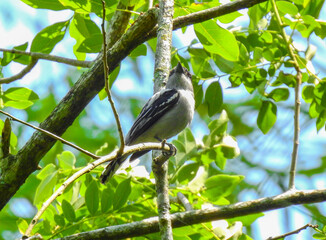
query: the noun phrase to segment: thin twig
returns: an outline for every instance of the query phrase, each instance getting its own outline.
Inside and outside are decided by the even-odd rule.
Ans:
[[[14,49],[6,49],[0,48],[0,51],[5,52],[7,52],[15,54],[31,56],[33,58],[37,59],[41,59],[55,62],[62,63],[69,65],[87,68],[89,68],[92,66],[93,62],[94,61],[83,61],[67,58],[59,56],[52,55],[43,53],[33,52],[27,52]]]
[[[10,77],[4,78],[0,78],[0,84],[7,84],[17,80],[21,79],[28,73],[32,70],[37,63],[38,61],[38,59],[32,58],[31,62],[20,72],[17,74]]]
[[[300,88],[302,80],[302,74],[295,54],[292,48],[291,43],[288,38],[285,31],[283,22],[282,21],[280,16],[276,5],[275,0],[272,0],[273,9],[276,17],[276,19],[281,31],[283,39],[287,47],[290,56],[293,62],[294,67],[297,73],[296,75],[295,98],[294,122],[294,130],[293,147],[291,165],[290,170],[289,185],[289,189],[295,189],[295,179],[296,167],[298,155],[299,142],[300,128],[300,104],[301,106],[300,97]]]
[[[274,237],[270,237],[266,240],[272,240],[283,239],[288,236],[292,235],[297,234],[301,231],[309,227],[314,229],[318,228],[318,225],[307,224],[302,227],[298,229],[284,234],[279,236]]]
[[[122,154],[119,153],[119,150],[115,150],[108,155],[102,157],[90,163],[85,167],[75,173],[68,178],[42,205],[42,206],[32,220],[27,229],[24,236],[28,236],[31,234],[32,230],[44,212],[55,199],[62,194],[67,187],[77,179],[81,176],[89,172],[101,164],[105,162],[114,160],[117,156],[121,155],[122,157],[127,156],[135,152],[145,150],[163,150],[168,151],[171,149],[167,145],[159,143],[143,143],[131,146],[126,146]]]
[[[109,81],[108,76],[109,78],[109,69],[107,59],[107,47],[106,38],[105,25],[104,27],[105,21],[105,14],[106,16],[105,7],[105,2],[106,1],[102,0],[103,12],[102,22],[101,27],[102,27],[103,43],[103,60],[104,72],[105,88],[112,110],[113,111],[117,126],[119,134],[120,140],[120,147],[118,153],[120,154],[123,152],[124,148],[124,138],[122,129],[118,113],[115,107],[110,91],[108,81]]]
[[[185,195],[180,192],[179,193],[178,191],[177,196],[179,203],[181,203],[184,207],[186,210],[187,211],[193,210],[192,206],[189,201],[186,197]]]
[[[52,133],[48,131],[41,128],[35,126],[31,124],[17,118],[8,113],[4,112],[5,111],[0,110],[0,114],[1,113],[7,116],[13,120],[21,123],[39,131],[67,145],[72,147],[81,152],[93,158],[94,159],[99,159],[100,157],[74,144]]]

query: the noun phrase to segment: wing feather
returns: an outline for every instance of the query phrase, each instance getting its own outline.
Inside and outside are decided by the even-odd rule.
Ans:
[[[180,96],[178,91],[174,89],[166,89],[159,92],[152,96],[143,108],[141,112],[135,121],[128,134],[126,138],[126,145],[131,144],[142,134],[149,129],[165,114],[172,108],[173,108],[178,101]]]

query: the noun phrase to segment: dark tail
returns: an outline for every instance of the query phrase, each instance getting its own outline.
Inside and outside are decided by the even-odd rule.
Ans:
[[[110,179],[123,163],[127,158],[128,157],[121,157],[109,162],[109,163],[104,170],[101,175],[100,178],[101,183],[104,184]]]

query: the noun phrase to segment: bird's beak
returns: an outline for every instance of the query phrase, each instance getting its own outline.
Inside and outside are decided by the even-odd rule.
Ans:
[[[181,64],[180,63],[179,61],[176,67],[176,72],[181,73],[183,73],[183,68]]]

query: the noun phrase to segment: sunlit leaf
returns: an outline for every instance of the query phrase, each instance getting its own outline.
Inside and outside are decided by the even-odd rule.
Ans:
[[[21,0],[21,1],[30,6],[34,8],[46,9],[55,10],[62,10],[66,8],[61,4],[59,0],[41,0],[43,1],[37,0]]]
[[[51,196],[54,190],[55,185],[57,181],[57,171],[55,171],[45,177],[37,187],[34,199],[34,204],[36,205],[42,202]]]
[[[290,93],[289,92],[288,88],[277,88],[275,89],[271,92],[269,93],[267,97],[271,98],[277,102],[282,101],[284,101],[288,99]]]
[[[238,60],[239,54],[239,48],[236,40],[233,34],[232,34],[227,30],[219,26],[214,20],[209,20],[195,25],[194,27],[196,35],[206,50],[213,53],[218,54],[227,60],[234,61]]]
[[[205,181],[206,190],[203,194],[211,200],[209,201],[215,201],[222,197],[226,197],[230,195],[238,184],[245,178],[242,176],[235,176],[225,175],[221,174],[221,175],[212,176]]]
[[[31,51],[34,52],[40,52],[49,54],[53,49],[56,45],[58,43],[62,40],[65,34],[69,21],[62,21],[64,22],[59,22],[49,26],[40,31],[34,38],[31,45]]]
[[[34,101],[39,99],[38,95],[30,89],[22,87],[13,87],[4,92],[4,96],[12,100],[27,100]]]
[[[58,154],[57,157],[59,161],[59,166],[63,169],[70,169],[74,168],[74,165],[76,161],[76,159],[73,153],[69,151],[65,151],[61,153],[63,154]]]
[[[23,234],[25,233],[28,227],[28,224],[26,220],[21,218],[19,218],[16,222],[20,233]]]

